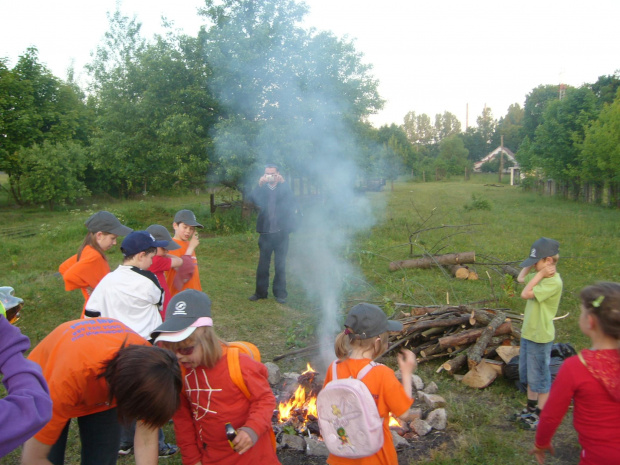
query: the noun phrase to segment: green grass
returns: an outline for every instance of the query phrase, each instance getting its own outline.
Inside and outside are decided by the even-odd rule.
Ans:
[[[617,280],[620,275],[620,213],[616,210],[524,193],[519,188],[484,186],[496,183],[496,176],[478,176],[467,182],[396,183],[394,192],[368,193],[378,219],[371,229],[358,233],[340,257],[361,270],[361,275],[342,276],[344,309],[363,299],[384,306],[389,313],[397,301],[425,305],[474,302],[485,299],[497,299],[488,305],[522,313],[524,301],[507,293],[505,277],[493,267],[481,263],[508,262],[516,266],[528,255],[530,245],[540,236],[552,237],[561,243],[559,269],[565,283],[559,313],[571,315],[557,323],[557,342],[571,342],[579,349],[587,346],[588,340],[578,331],[578,291],[596,280]],[[208,195],[109,202],[56,212],[33,208],[3,207],[1,229],[18,228],[25,233],[23,237],[2,236],[1,245],[0,285],[11,285],[26,302],[18,326],[35,344],[59,323],[80,316],[83,300],[79,291],[65,292],[56,268],[77,249],[85,233],[84,220],[97,209],[111,210],[136,230],[157,222],[171,228],[172,218],[177,209],[191,208],[206,228],[197,251],[203,290],[212,297],[215,326],[219,335],[228,340],[249,340],[258,344],[265,362],[292,349],[313,343],[314,328],[321,318],[315,303],[305,296],[300,278],[289,273],[289,304],[283,307],[271,299],[251,304],[246,298],[254,292],[255,269],[258,258],[257,236],[251,219],[244,223],[235,212],[210,215]],[[428,364],[419,369],[426,382],[434,380],[449,403],[449,430],[456,441],[434,451],[426,463],[436,464],[534,463],[527,453],[534,434],[517,430],[505,420],[506,415],[520,408],[526,399],[502,378],[485,390],[473,391],[444,374],[435,374],[436,365]],[[439,269],[387,271],[390,261],[408,259],[411,247],[414,254],[476,251],[477,263],[474,267],[481,278],[477,281],[454,281]],[[555,448],[574,449],[575,435],[566,419]],[[304,246],[309,236],[303,231],[291,236],[289,263]],[[303,369],[307,360],[303,357],[278,361],[282,372]],[[112,270],[122,261],[118,246],[108,255]],[[3,459],[2,464],[18,464],[18,452]],[[577,463],[575,457],[548,460],[548,463]],[[166,459],[170,465],[181,464],[179,456]],[[174,441],[172,428],[165,428],[169,440]],[[491,208],[469,208],[481,202]],[[66,463],[78,463],[77,452]],[[120,462],[133,463],[131,457]]]

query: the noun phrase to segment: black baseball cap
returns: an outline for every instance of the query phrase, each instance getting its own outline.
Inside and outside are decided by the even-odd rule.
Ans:
[[[167,305],[165,322],[154,330],[151,334],[151,338],[156,342],[162,341],[177,342],[185,339],[191,335],[196,327],[213,325],[211,317],[211,302],[209,297],[205,293],[192,289],[187,289],[173,296]]]

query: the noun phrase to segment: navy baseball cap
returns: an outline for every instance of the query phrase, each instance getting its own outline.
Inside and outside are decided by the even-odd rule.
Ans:
[[[160,247],[165,248],[168,246],[168,241],[157,241],[148,231],[133,231],[126,236],[122,242],[121,247],[122,252],[125,257],[134,255],[144,251],[150,248]]]

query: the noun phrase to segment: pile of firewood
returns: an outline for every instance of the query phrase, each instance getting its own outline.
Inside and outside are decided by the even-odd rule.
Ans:
[[[502,370],[502,366],[519,352],[520,331],[513,322],[520,317],[514,314],[511,319],[505,310],[485,308],[474,308],[463,305],[458,306],[424,307],[397,304],[400,313],[395,318],[403,323],[403,332],[395,333],[390,337],[390,344],[387,353],[402,347],[407,347],[417,354],[418,364],[440,358],[449,359],[439,367],[438,372],[444,371],[457,376],[461,368],[470,370],[462,378],[463,382],[470,386],[480,388],[488,386]]]

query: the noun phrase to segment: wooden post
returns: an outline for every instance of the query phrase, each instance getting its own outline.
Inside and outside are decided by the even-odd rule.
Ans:
[[[503,154],[504,156],[503,145],[503,135],[501,135],[500,157],[499,176],[499,181],[500,185],[502,181],[503,167],[504,163],[504,159]]]

